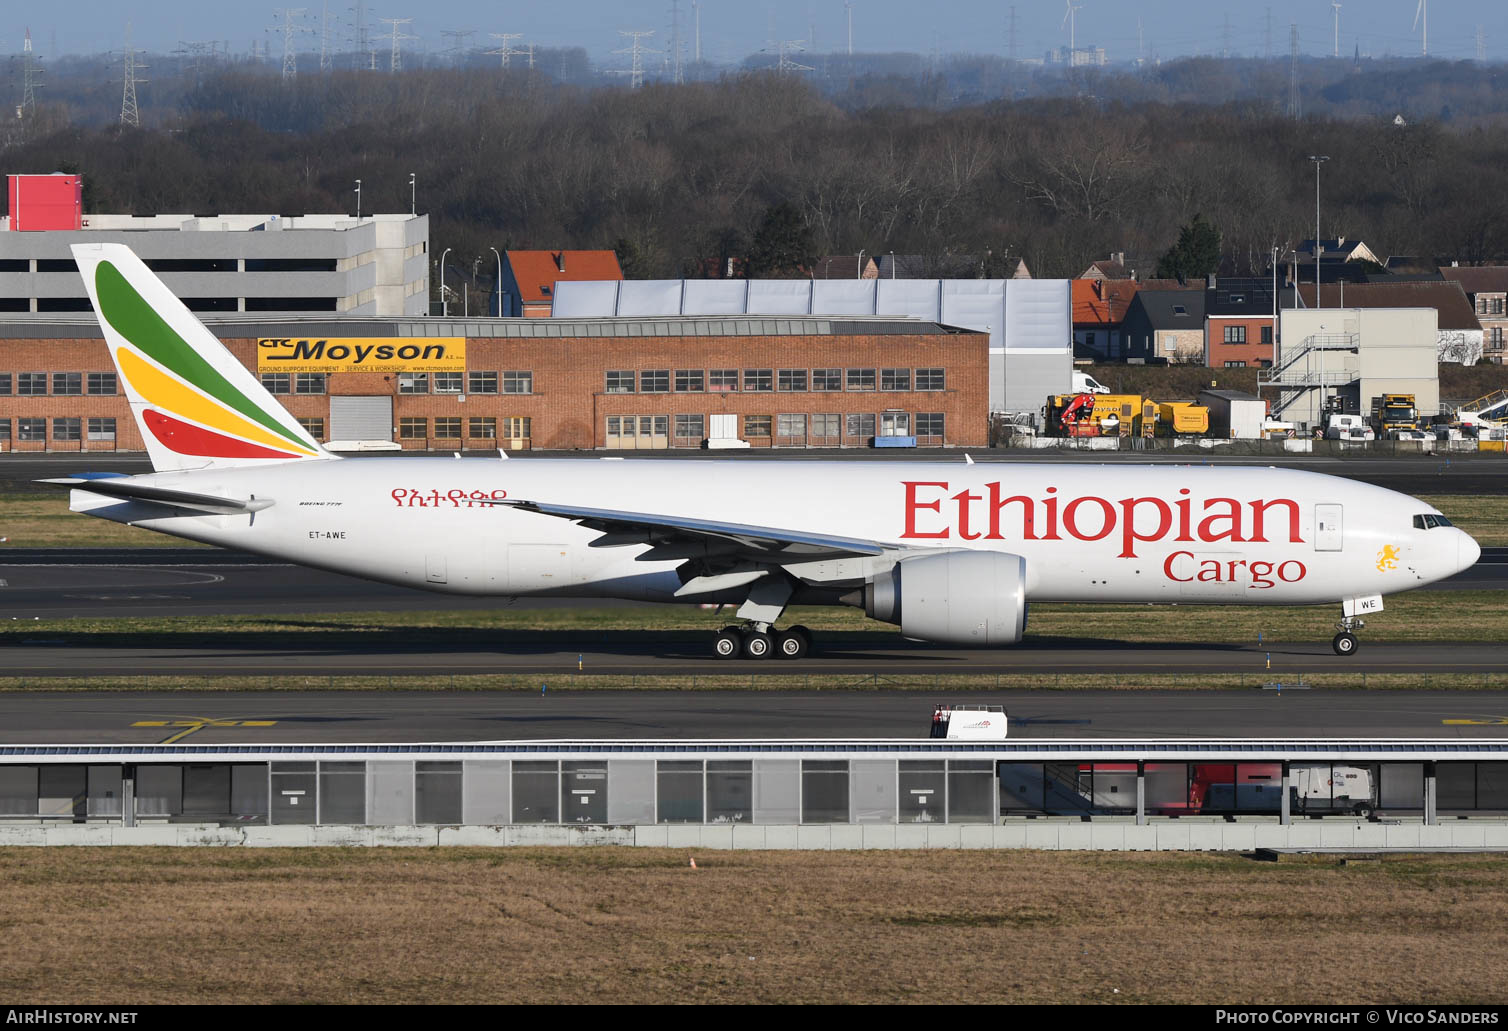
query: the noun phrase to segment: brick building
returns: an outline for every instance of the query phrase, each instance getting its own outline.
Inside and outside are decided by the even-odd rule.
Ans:
[[[742,316],[711,319],[466,320],[416,319],[282,322],[206,321],[208,325],[314,435],[322,441],[393,440],[405,449],[518,448],[585,449],[700,447],[710,435],[732,435],[755,447],[866,447],[877,437],[915,437],[919,446],[985,446],[988,440],[989,364],[988,335],[933,323],[887,318],[768,318]],[[96,325],[12,321],[0,326],[0,450],[140,450],[143,446]],[[311,341],[386,337],[424,352],[436,338],[464,342],[464,362],[437,372],[414,360],[409,371],[271,371],[259,341],[294,337]]]

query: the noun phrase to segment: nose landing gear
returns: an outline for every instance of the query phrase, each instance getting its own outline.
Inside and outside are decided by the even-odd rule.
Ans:
[[[1364,620],[1356,616],[1343,616],[1337,626],[1339,631],[1332,640],[1332,647],[1336,654],[1342,656],[1354,655],[1359,648],[1359,642],[1356,636],[1352,631],[1364,627]]]

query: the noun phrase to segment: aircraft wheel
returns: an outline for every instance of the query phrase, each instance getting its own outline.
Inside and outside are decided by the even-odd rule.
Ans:
[[[786,633],[800,636],[804,643],[804,654],[811,652],[813,645],[813,638],[809,629],[801,625],[795,625],[787,628]]]
[[[1353,655],[1359,648],[1359,642],[1355,635],[1348,632],[1341,632],[1334,637],[1332,645],[1336,655],[1347,656]]]
[[[743,648],[745,656],[752,659],[763,659],[769,656],[774,648],[770,633],[758,631],[750,631],[743,640]]]
[[[714,645],[714,652],[717,657],[723,659],[731,659],[737,657],[741,650],[743,643],[741,635],[735,628],[725,628],[716,635]]]
[[[808,635],[797,631],[805,628],[792,628],[779,632],[776,636],[776,652],[783,659],[799,659],[804,657],[808,652],[810,645]]]

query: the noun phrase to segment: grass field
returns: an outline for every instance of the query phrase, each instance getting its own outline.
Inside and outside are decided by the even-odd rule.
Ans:
[[[1498,857],[1463,855],[1261,863],[1233,855],[988,852],[702,852],[594,847],[570,849],[0,849],[0,997],[13,1004],[62,1003],[942,1003],[1504,1003],[1508,998],[1501,960],[1508,946],[1508,866]]]

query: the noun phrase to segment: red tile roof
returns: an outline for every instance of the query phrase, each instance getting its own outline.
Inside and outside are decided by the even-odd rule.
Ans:
[[[1508,292],[1508,266],[1486,266],[1482,267],[1442,267],[1438,270],[1446,280],[1457,282],[1468,294]]]
[[[510,250],[504,253],[517,283],[523,303],[548,303],[553,301],[553,284],[558,281],[620,280],[624,278],[614,250],[530,251]]]
[[[1073,312],[1073,325],[1078,326],[1104,326],[1119,325],[1124,318],[1138,289],[1138,284],[1129,280],[1102,280],[1076,279],[1071,281]]]
[[[1377,282],[1345,284],[1344,289],[1338,284],[1326,284],[1321,299],[1325,307],[1370,308],[1435,308],[1438,313],[1438,329],[1443,330],[1481,330],[1481,325],[1469,300],[1458,283],[1435,281],[1407,281],[1398,283]],[[1298,285],[1304,307],[1313,308],[1315,303],[1314,283]]]

